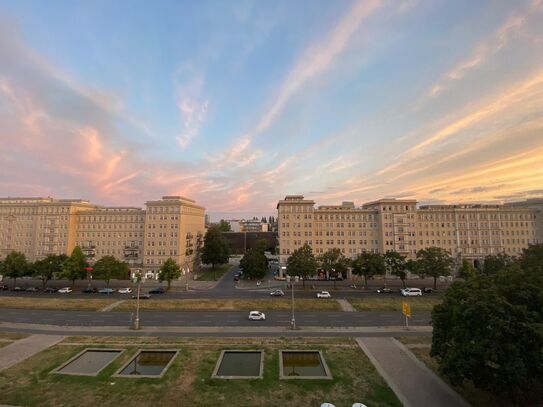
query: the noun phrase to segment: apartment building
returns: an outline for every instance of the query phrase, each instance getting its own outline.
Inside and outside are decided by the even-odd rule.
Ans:
[[[80,246],[91,263],[106,255],[111,255],[122,261],[126,261],[133,268],[142,269],[154,276],[167,257],[172,257],[183,267],[191,268],[196,247],[202,244],[205,230],[205,208],[197,205],[194,200],[177,196],[166,196],[159,200],[146,202],[146,209],[131,207],[105,207],[92,204],[88,201],[79,199],[29,198],[0,198],[0,260],[12,251],[21,251],[31,262],[43,258],[50,254],[70,254],[76,245]]]
[[[543,242],[542,208],[517,203],[513,205],[432,205],[418,206],[417,200],[382,199],[357,207],[351,202],[344,202],[340,205],[330,205],[315,207],[315,201],[304,199],[303,195],[289,195],[277,203],[280,256],[280,262],[284,265],[292,252],[306,243],[312,246],[314,254],[318,255],[337,247],[348,257],[352,258],[364,251],[383,253],[393,249],[412,259],[420,249],[435,246],[445,249],[456,259],[467,258],[477,261],[487,255],[503,252],[512,255],[517,255],[531,243]]]

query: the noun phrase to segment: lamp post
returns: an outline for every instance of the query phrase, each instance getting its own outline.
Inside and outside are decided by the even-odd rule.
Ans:
[[[133,329],[135,330],[139,330],[140,328],[139,312],[140,304],[140,296],[141,286],[142,276],[140,271],[139,270],[135,273],[134,278],[134,280],[137,284],[137,292],[136,319],[135,317]]]
[[[291,329],[295,330],[296,328],[295,316],[294,311],[294,284],[295,280],[296,282],[298,281],[298,277],[296,276],[294,279],[290,278],[291,290]]]

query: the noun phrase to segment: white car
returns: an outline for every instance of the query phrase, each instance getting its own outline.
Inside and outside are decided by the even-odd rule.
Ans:
[[[418,288],[404,288],[406,289],[402,289],[401,292],[402,296],[406,297],[407,296],[422,296],[422,290]]]
[[[317,294],[317,298],[331,298],[331,294],[327,291],[322,291],[318,293]]]
[[[263,312],[257,311],[250,311],[248,318],[250,320],[265,320],[265,315]]]
[[[118,290],[118,293],[123,294],[127,294],[132,293],[132,289],[127,287],[128,288],[122,288]]]
[[[58,293],[71,293],[73,291],[72,288],[68,287],[64,287],[60,289],[59,288]]]

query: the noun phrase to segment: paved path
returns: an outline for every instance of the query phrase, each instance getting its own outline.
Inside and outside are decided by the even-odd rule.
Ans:
[[[357,338],[357,342],[375,366],[387,383],[396,394],[405,407],[431,406],[442,407],[465,407],[470,405],[420,361],[402,344],[393,338],[375,338],[366,337]]]
[[[0,371],[7,369],[16,364],[54,345],[64,339],[64,336],[60,335],[48,335],[36,334],[17,341],[0,349]]]
[[[356,312],[355,308],[345,299],[337,299],[337,301],[341,307],[344,312]]]
[[[106,306],[99,310],[99,312],[108,312],[112,310],[121,304],[125,302],[125,300],[119,300],[107,306]]]

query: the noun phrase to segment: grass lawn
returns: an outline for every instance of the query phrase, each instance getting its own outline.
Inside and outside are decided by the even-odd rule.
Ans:
[[[225,264],[221,265],[217,265],[213,271],[211,267],[203,266],[198,274],[197,281],[216,281],[220,279],[224,274],[230,270],[233,266],[229,264]]]
[[[140,310],[152,310],[175,311],[207,310],[230,311],[235,310],[246,311],[254,309],[273,311],[285,311],[291,309],[291,303],[289,299],[283,298],[271,298],[267,299],[190,299],[168,300],[140,300]],[[332,311],[341,309],[337,301],[310,299],[299,299],[294,301],[296,310],[302,310],[306,311],[315,310],[325,310]],[[123,303],[113,309],[113,311],[126,311],[135,309],[135,301],[130,300]]]
[[[507,407],[515,407],[515,405],[508,403],[502,398],[493,394],[477,388],[471,383],[466,383],[464,386],[460,387],[451,386],[466,400],[474,407],[500,406]],[[410,345],[418,345],[420,344],[431,345],[431,337],[405,337],[397,338],[398,340],[406,345],[412,353],[428,367],[439,376],[437,360],[430,356],[430,346],[426,347],[410,347]],[[446,379],[442,377],[443,380],[448,383]]]
[[[0,403],[30,406],[77,406],[98,405],[102,407],[126,405],[133,406],[180,406],[184,405],[208,407],[213,405],[240,406],[318,406],[326,400],[340,406],[349,406],[357,400],[373,407],[402,406],[359,347],[350,339],[326,339],[320,344],[317,337],[306,341],[301,338],[292,339],[278,338],[244,338],[241,344],[234,343],[216,344],[211,339],[224,341],[228,338],[164,338],[168,342],[173,340],[190,341],[189,344],[179,343],[180,354],[162,379],[128,379],[109,377],[137,351],[137,346],[124,346],[127,350],[97,377],[86,377],[51,375],[47,373],[81,350],[85,347],[65,342],[40,353],[20,364],[0,373]],[[292,349],[298,347],[322,350],[334,380],[282,381],[278,379],[278,349]],[[221,349],[231,349],[261,349],[265,351],[264,379],[234,380],[210,379]],[[173,345],[160,341],[154,347]],[[118,344],[120,338],[113,338],[113,345]],[[105,344],[104,338],[94,338]],[[136,338],[124,338],[126,342]]]
[[[13,297],[0,297],[0,308],[14,308],[37,309],[70,310],[98,310],[111,304],[118,300],[113,299],[91,299],[93,298],[86,299],[52,298]]]
[[[435,305],[440,304],[442,301],[441,297],[431,296],[433,297],[391,297],[384,295],[381,297],[357,298],[352,298],[348,299],[355,309],[361,311],[380,310],[401,311],[403,302],[410,304],[412,312],[416,312],[418,310],[427,311],[431,311]]]
[[[25,338],[29,336],[29,334],[14,332],[0,332],[0,339],[13,341]]]

